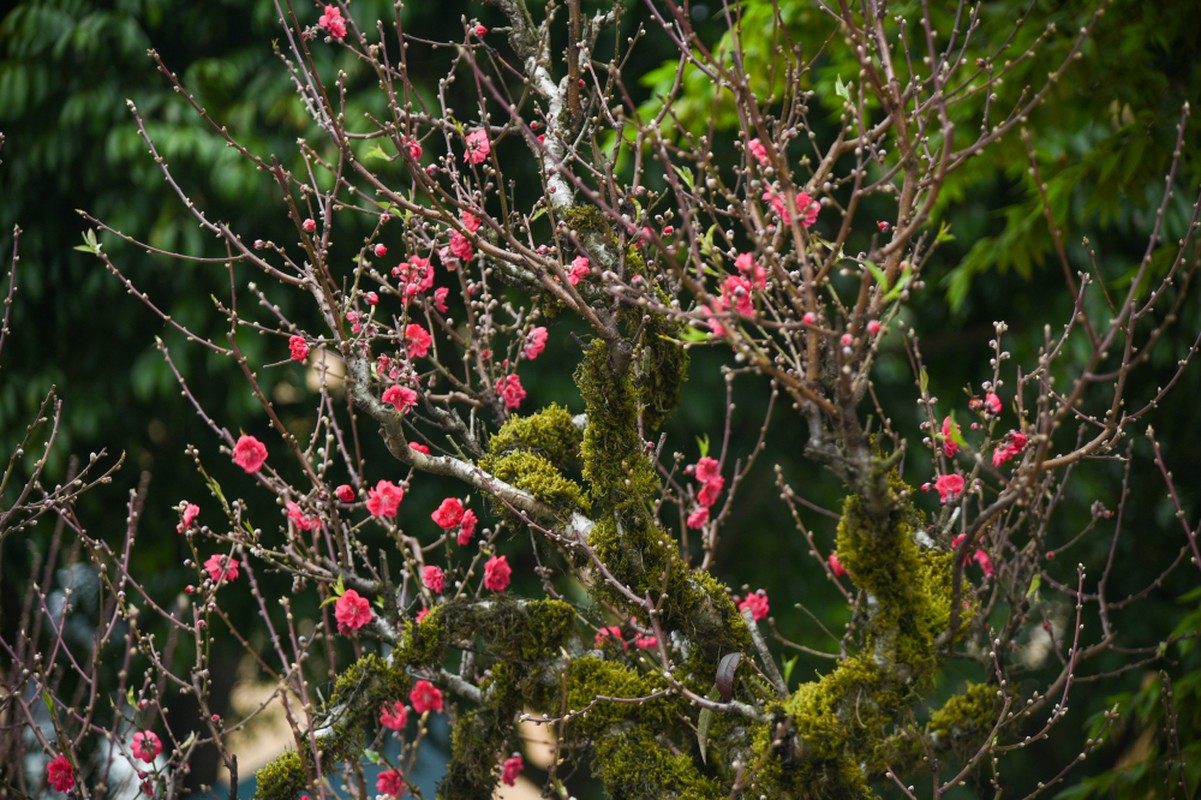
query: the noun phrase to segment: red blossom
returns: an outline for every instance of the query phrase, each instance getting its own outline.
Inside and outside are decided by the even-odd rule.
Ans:
[[[380,710],[379,721],[381,725],[391,730],[396,731],[402,730],[407,725],[407,710],[404,704],[399,701],[392,701],[383,705]]]
[[[398,770],[388,770],[380,773],[377,778],[376,785],[377,791],[387,796],[398,797],[404,793],[406,785],[402,773]]]
[[[434,305],[436,310],[441,313],[446,313],[449,309],[446,301],[449,293],[449,287],[439,287],[434,290]]]
[[[1006,462],[1022,452],[1028,442],[1028,438],[1024,433],[1011,431],[1006,437],[1002,444],[995,449],[992,457],[993,465],[996,467]]]
[[[621,630],[618,626],[607,626],[599,629],[595,635],[594,639],[596,647],[602,648],[607,644],[620,645],[624,651],[628,651],[628,646],[624,640],[622,635]]]
[[[430,565],[423,567],[422,573],[422,582],[432,593],[439,594],[443,592],[445,585],[445,574],[442,569],[436,566]]]
[[[286,506],[288,518],[298,530],[305,531],[315,528],[320,524],[320,520],[318,516],[305,516],[300,506],[295,501],[289,501]]]
[[[689,528],[699,529],[709,522],[710,516],[709,508],[705,506],[698,506],[687,518],[686,523]]]
[[[953,422],[952,418],[949,415],[944,418],[942,425],[942,447],[944,455],[948,458],[952,458],[959,452],[960,448],[954,438],[960,434],[960,428],[958,424]]]
[[[177,527],[177,533],[183,533],[190,528],[200,512],[200,508],[197,504],[188,502],[186,505],[182,515],[181,521]]]
[[[963,491],[965,484],[964,478],[960,475],[952,473],[938,476],[935,481],[934,487],[939,494],[941,503],[945,504],[948,500],[953,499]]]
[[[411,158],[415,161],[419,160],[424,152],[421,143],[415,138],[409,137],[404,140],[406,149]]]
[[[459,546],[466,546],[470,541],[474,533],[478,520],[473,510],[467,508],[463,515],[458,536],[456,541]]]
[[[764,589],[759,589],[757,592],[749,594],[738,604],[739,611],[742,612],[749,609],[753,620],[757,621],[761,620],[767,616],[770,610],[768,598]]]
[[[249,435],[241,435],[235,444],[233,451],[233,458],[236,464],[249,473],[254,473],[260,470],[267,458],[267,450],[264,444],[254,437]]]
[[[634,645],[641,649],[651,649],[657,647],[658,643],[657,637],[652,635],[638,635],[634,640]]]
[[[381,398],[383,402],[393,404],[398,411],[406,414],[408,409],[416,405],[418,397],[417,392],[406,386],[398,385],[394,385],[385,390]]]
[[[502,398],[506,407],[511,410],[518,408],[526,396],[526,392],[522,386],[519,377],[515,374],[509,374],[500,379],[496,388],[497,392]]]
[[[336,5],[326,5],[323,13],[318,20],[318,24],[329,32],[334,38],[341,39],[346,36],[347,30],[345,19],[342,16],[341,11]]]
[[[798,214],[802,215],[800,222],[803,228],[810,228],[815,222],[821,206],[809,196],[805,191],[796,194],[795,208]],[[768,202],[785,225],[791,224],[791,211],[787,208],[784,195],[777,191],[770,189],[763,192],[762,199]]]
[[[591,270],[589,260],[583,256],[576,256],[573,260],[569,271],[568,278],[569,283],[573,286],[577,285],[580,281],[589,275]]]
[[[339,632],[344,633],[349,630],[358,630],[371,621],[374,615],[369,601],[361,596],[353,589],[349,589],[335,602],[335,618],[338,623]]]
[[[410,449],[425,455],[430,455],[430,451],[429,447],[423,444],[419,443],[410,442],[408,445]]]
[[[828,558],[828,563],[835,576],[841,577],[847,572],[841,563],[836,553],[831,552]]]
[[[548,337],[548,333],[546,327],[542,326],[538,326],[531,329],[526,337],[523,351],[526,358],[530,360],[534,360],[544,351]]]
[[[405,295],[409,297],[425,292],[433,287],[434,271],[429,259],[414,255],[408,261],[402,262],[393,270],[393,274],[400,279]]]
[[[474,257],[474,251],[470,242],[462,233],[455,231],[450,234],[450,251],[459,260],[465,262],[471,261]]]
[[[417,680],[410,693],[410,701],[415,713],[425,713],[429,711],[443,711],[443,699],[441,691],[427,680]]]
[[[769,162],[767,151],[765,147],[759,138],[754,138],[748,142],[748,149],[752,156],[763,166],[767,166]]]
[[[416,323],[411,323],[406,326],[405,333],[405,339],[410,357],[415,358],[422,358],[426,356],[432,344],[432,338],[429,332],[423,327]]]
[[[154,732],[134,732],[131,749],[134,756],[148,763],[152,763],[161,752],[163,748],[160,739]]]
[[[693,469],[693,474],[696,479],[704,484],[720,478],[720,463],[715,459],[708,456],[704,456],[699,459]]]
[[[717,476],[711,480],[706,482],[698,492],[696,497],[698,504],[708,507],[713,505],[724,486],[724,478]]]
[[[307,357],[310,351],[310,347],[302,336],[294,335],[289,338],[290,357],[293,361],[304,361]]]
[[[515,753],[503,762],[501,779],[503,783],[509,786],[515,786],[517,778],[522,771],[524,767],[523,759],[520,755]]]
[[[490,558],[485,565],[484,587],[494,592],[504,592],[510,584],[511,570],[506,557],[502,555]]]
[[[236,579],[239,575],[239,561],[222,554],[214,554],[205,561],[204,567],[210,578],[215,583],[229,582]]]
[[[985,412],[993,415],[997,415],[1001,413],[1003,407],[1000,398],[993,392],[988,392],[985,397],[984,402]]]
[[[355,491],[349,484],[341,484],[336,488],[335,493],[339,500],[348,503],[353,502],[356,496]]]
[[[991,577],[994,573],[994,569],[990,558],[987,552],[982,549],[977,549],[972,557],[979,565],[986,577]]]
[[[728,275],[723,282],[722,291],[723,306],[733,308],[736,312],[745,316],[754,316],[754,308],[752,300],[752,284],[748,279],[740,276]]]
[[[749,252],[739,254],[735,260],[735,266],[745,277],[753,282],[754,286],[761,290],[766,288],[766,272],[764,268],[755,261],[753,255]]]
[[[461,218],[463,225],[467,230],[469,232],[474,233],[479,229],[481,222],[478,216],[464,210],[461,214]]]
[[[485,129],[478,129],[465,136],[466,150],[464,154],[464,160],[472,164],[480,164],[486,160],[491,151],[491,145]]]
[[[302,227],[305,232],[311,233],[315,231],[316,227],[315,219],[310,218],[306,218],[302,223]]]
[[[59,753],[47,766],[47,781],[54,790],[64,793],[69,792],[75,785],[75,780],[72,765],[65,755]]]
[[[398,507],[404,496],[404,489],[400,486],[385,480],[380,480],[375,487],[368,491],[367,510],[374,516],[396,518],[398,511]]]
[[[443,500],[439,506],[431,515],[432,519],[445,531],[459,526],[464,516],[464,507],[460,499],[449,497]]]

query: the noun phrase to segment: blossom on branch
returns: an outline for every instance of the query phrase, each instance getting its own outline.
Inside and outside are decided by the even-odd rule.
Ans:
[[[478,520],[473,510],[466,509],[461,520],[459,533],[456,541],[459,546],[466,546],[470,541],[474,533]]]
[[[339,632],[344,633],[349,630],[357,630],[370,622],[374,616],[369,601],[361,596],[353,589],[348,589],[337,600],[335,604],[335,618],[338,623]]]
[[[1000,446],[998,446],[993,453],[992,460],[994,467],[999,466],[1021,453],[1027,444],[1028,438],[1024,433],[1012,431],[1005,438]]]
[[[934,482],[933,487],[939,494],[940,498],[940,502],[944,504],[958,496],[963,491],[965,484],[965,480],[961,475],[953,473],[951,474],[939,475]],[[923,490],[929,491],[930,484],[923,484]]]
[[[753,620],[759,621],[766,617],[770,610],[768,598],[764,588],[749,594],[738,604],[738,610],[742,612],[749,609]]]
[[[420,714],[429,711],[443,711],[443,697],[441,691],[425,679],[416,681],[410,693],[410,702],[415,712]]]
[[[398,511],[398,507],[404,496],[404,491],[403,487],[385,480],[380,480],[375,487],[368,491],[367,508],[370,514],[374,516],[396,518]]]
[[[407,709],[401,701],[394,701],[384,704],[381,708],[379,718],[380,724],[384,727],[394,731],[402,730],[407,725]]]
[[[959,452],[960,448],[955,438],[960,435],[960,426],[952,420],[951,416],[947,415],[944,419],[942,426],[942,448],[945,457],[952,458]]]
[[[544,351],[548,336],[547,328],[543,326],[537,326],[530,330],[525,339],[523,351],[526,358],[530,360],[534,360]]]
[[[345,20],[342,16],[341,11],[336,5],[326,5],[324,8],[324,13],[319,17],[318,24],[329,32],[334,37],[339,39],[346,37],[347,29]]]
[[[464,160],[472,164],[480,164],[486,160],[491,151],[491,145],[486,130],[478,129],[466,135],[466,150],[464,154]]]
[[[445,585],[445,574],[441,568],[431,565],[423,567],[422,574],[422,582],[432,593],[439,594],[443,592]]]
[[[205,561],[204,568],[213,582],[218,584],[235,580],[239,575],[239,561],[222,554],[214,554]]]
[[[507,409],[513,410],[518,408],[526,396],[526,392],[523,387],[517,374],[509,374],[500,379],[496,388],[497,392],[502,398]]]
[[[235,444],[233,451],[233,458],[236,464],[249,473],[254,473],[260,470],[265,462],[268,454],[265,445],[256,438],[249,435],[241,435]]]
[[[426,356],[432,344],[432,338],[429,332],[418,323],[409,323],[405,329],[405,341],[411,358],[422,358]]]
[[[418,397],[416,391],[406,386],[400,385],[394,385],[385,390],[381,398],[383,402],[391,404],[402,413],[407,413],[408,409],[416,405]]]
[[[293,361],[304,361],[307,357],[310,351],[310,347],[302,336],[294,335],[289,338],[290,357]]]
[[[177,532],[182,534],[191,527],[200,512],[200,508],[197,504],[188,502],[185,506],[182,516],[181,521],[177,526]]]
[[[136,732],[133,736],[131,750],[134,756],[148,763],[152,763],[161,752],[163,748],[160,739],[154,732]]]
[[[47,781],[55,791],[67,793],[75,786],[75,780],[72,765],[65,755],[59,753],[47,766]]]
[[[448,497],[443,500],[439,506],[431,515],[432,520],[446,531],[459,526],[464,516],[464,508],[462,503],[458,498]]]
[[[389,770],[381,772],[376,781],[376,789],[382,794],[397,798],[405,792],[405,782],[402,773],[398,770]]]
[[[490,558],[485,565],[484,587],[498,593],[504,592],[510,584],[511,570],[506,557],[502,555]]]
[[[809,228],[815,223],[821,205],[814,201],[807,192],[802,191],[797,193],[795,203],[795,210],[800,216],[799,220],[802,227]],[[791,224],[792,218],[792,212],[787,207],[784,194],[770,188],[763,193],[762,199],[768,202],[785,225]]]
[[[753,138],[748,143],[748,149],[752,156],[763,166],[768,166],[769,160],[766,148],[759,138]]]
[[[520,773],[521,773],[524,767],[524,762],[520,755],[515,753],[503,762],[501,778],[503,783],[509,786],[514,786]]]

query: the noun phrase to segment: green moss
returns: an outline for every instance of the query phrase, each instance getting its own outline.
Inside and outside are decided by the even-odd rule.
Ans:
[[[679,404],[681,388],[686,381],[690,356],[678,342],[683,326],[660,315],[650,315],[644,328],[642,338],[634,357],[634,378],[639,409],[646,434],[657,431]]]
[[[996,722],[1002,703],[996,686],[981,683],[969,682],[963,693],[955,695],[945,702],[943,706],[932,714],[927,729],[932,746],[940,750],[950,749],[962,755],[975,751],[990,732]]]
[[[546,599],[520,603],[502,595],[485,606],[470,600],[453,601],[440,607],[448,636],[454,641],[469,642],[478,637],[486,644],[487,652],[507,662],[529,663],[555,657],[571,635],[574,626],[575,612],[569,603],[553,599]]]
[[[338,675],[331,701],[331,706],[345,706],[343,718],[366,715],[371,719],[379,706],[386,702],[406,697],[410,687],[410,680],[402,666],[391,665],[375,653],[367,653]]]
[[[481,468],[500,479],[530,493],[544,503],[563,512],[579,509],[588,511],[589,503],[579,484],[567,476],[580,474],[580,450],[583,434],[573,423],[570,413],[561,406],[552,405],[537,413],[523,417],[514,416],[491,438],[489,452],[480,462]],[[498,514],[511,515],[507,507],[499,500],[494,504]]]
[[[609,796],[623,800],[712,800],[726,795],[717,781],[700,773],[695,763],[686,753],[670,749],[645,729],[638,729],[614,733],[596,742],[595,749],[594,769],[603,782]]]
[[[296,751],[289,751],[269,762],[256,773],[257,790],[254,796],[260,800],[293,800],[307,788],[308,781],[301,757]]]
[[[632,667],[621,662],[592,657],[574,658],[569,665],[567,675],[567,709],[577,712],[588,707],[588,712],[573,721],[573,729],[579,734],[593,739],[602,738],[617,724],[631,722],[666,733],[680,725],[688,707],[677,696],[661,697],[638,703],[628,703],[598,700],[600,696],[623,698],[647,697],[667,686],[657,673],[642,674]]]

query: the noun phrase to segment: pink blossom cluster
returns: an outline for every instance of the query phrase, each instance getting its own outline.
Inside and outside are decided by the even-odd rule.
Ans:
[[[991,577],[994,573],[994,569],[990,557],[986,551],[978,547],[970,557],[965,554],[964,559],[964,565],[968,564],[971,560],[975,560],[982,570],[983,574],[987,577]],[[958,549],[966,537],[966,534],[960,533],[952,540],[951,545],[953,549]]]
[[[765,590],[761,588],[755,592],[749,594],[738,603],[738,609],[740,613],[749,609],[753,620],[759,621],[765,618],[770,611],[770,607],[767,595]]]
[[[510,583],[511,573],[511,568],[505,555],[491,557],[485,564],[484,587],[494,592],[501,593],[507,590]]]
[[[501,397],[507,409],[513,410],[519,407],[527,394],[522,385],[519,376],[511,372],[500,379],[496,387],[497,394]]]
[[[346,36],[347,30],[345,19],[342,16],[341,11],[336,5],[326,5],[324,8],[324,13],[319,17],[318,24],[329,32],[335,39],[341,39]]]
[[[724,487],[724,479],[720,474],[720,466],[716,459],[704,455],[694,466],[688,467],[686,471],[692,474],[702,485],[696,496],[697,506],[689,516],[687,520],[688,528],[701,528],[709,521],[710,515],[709,509],[715,502]]]
[[[462,502],[458,498],[449,497],[444,499],[436,510],[430,516],[438,526],[444,530],[452,530],[458,527],[457,543],[461,546],[466,546],[474,534],[478,520],[473,510],[465,508]]]
[[[803,191],[797,193],[794,206],[802,228],[809,228],[814,224],[820,210],[820,204],[807,193]],[[762,194],[762,199],[770,204],[775,213],[780,217],[783,224],[788,225],[792,223],[792,213],[787,206],[785,195],[774,189],[768,189]]]
[[[335,618],[341,633],[357,630],[370,622],[374,616],[371,606],[370,601],[360,595],[353,589],[348,589],[335,601]]]
[[[404,487],[385,480],[379,480],[375,488],[368,490],[367,509],[372,516],[395,518],[398,513],[398,507],[404,496]]]

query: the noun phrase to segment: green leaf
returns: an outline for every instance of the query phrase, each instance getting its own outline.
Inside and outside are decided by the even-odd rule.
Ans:
[[[882,269],[869,260],[864,259],[863,263],[875,279],[882,289],[887,290],[887,277]]]
[[[42,698],[49,711],[52,716],[55,714],[55,703],[49,692],[42,692]]]
[[[884,298],[886,303],[892,303],[899,299],[906,288],[912,279],[913,273],[912,269],[906,269],[901,271],[901,276],[894,287],[888,291]]]
[[[680,340],[686,342],[695,343],[708,341],[711,334],[694,327],[684,327],[679,336]]]
[[[843,82],[840,74],[836,77],[835,84],[835,92],[837,96],[847,101],[850,101],[850,96],[849,85]]]
[[[946,242],[956,241],[956,237],[950,233],[950,224],[944,220],[940,222],[939,230],[936,239],[936,243],[939,244]]]
[[[366,160],[378,160],[391,161],[394,157],[387,154],[379,145],[375,145],[364,154],[363,159]]]
[[[707,762],[707,746],[711,724],[715,713],[709,708],[702,708],[698,718],[697,737],[698,745],[703,764]],[[710,700],[717,701],[720,697],[718,689],[715,685],[710,691],[706,697]]]
[[[698,448],[700,453],[700,457],[703,458],[708,455],[710,445],[711,444],[707,433],[702,436],[698,436],[697,439]]]
[[[135,692],[132,686],[127,689],[126,700],[127,704],[132,707],[136,707],[137,702]]]
[[[928,381],[928,375],[927,370],[923,367],[919,374],[919,385],[920,391],[923,396],[927,395]]]
[[[694,176],[690,168],[682,166],[676,166],[675,168],[677,173],[686,186],[691,191],[693,191],[695,187]]]
[[[794,656],[784,661],[783,666],[783,675],[786,685],[790,682],[791,675],[798,661],[798,656]]]
[[[1026,599],[1032,599],[1036,597],[1041,584],[1041,575],[1037,573],[1034,575],[1029,588],[1026,593]]]
[[[82,234],[85,245],[74,246],[73,250],[84,252],[95,255],[99,255],[102,249],[97,239],[95,230],[89,229]]]
[[[368,748],[363,751],[363,755],[370,763],[377,764],[381,764],[381,757],[379,753],[372,749]]]

